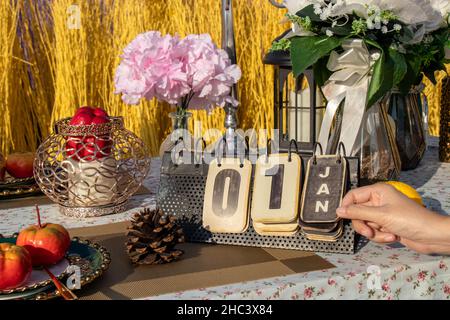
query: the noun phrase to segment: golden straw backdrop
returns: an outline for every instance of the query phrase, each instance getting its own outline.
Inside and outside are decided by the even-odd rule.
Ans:
[[[124,116],[126,127],[142,137],[149,147],[153,155],[157,154],[161,142],[170,131],[169,106],[155,101],[143,102],[137,106],[126,106],[114,92],[114,72],[120,61],[120,55],[124,47],[139,33],[152,30],[184,36],[190,33],[209,33],[220,46],[221,33],[220,0],[91,0],[18,0],[14,1],[0,1],[0,111],[3,116],[3,122],[0,126],[0,151],[6,154],[15,151],[35,150],[42,139],[51,132],[54,121],[72,115],[80,105],[95,105],[104,107],[110,114]],[[262,59],[272,40],[288,27],[280,24],[283,12],[272,7],[267,0],[234,0],[234,8],[238,63],[243,71],[243,77],[239,84],[239,94],[241,102],[239,109],[240,126],[245,129],[252,128],[269,128],[273,126],[273,87],[273,69],[263,65]],[[426,92],[430,99],[430,133],[438,135],[440,86],[436,90],[429,85]],[[203,111],[194,111],[194,119],[202,122],[202,129],[215,128],[223,129],[224,111],[217,109],[210,116]],[[81,23],[77,25],[78,11]]]

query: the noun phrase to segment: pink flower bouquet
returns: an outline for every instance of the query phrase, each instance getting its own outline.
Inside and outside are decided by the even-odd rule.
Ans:
[[[138,104],[140,99],[144,98],[149,100],[155,98],[173,105],[177,105],[177,112],[182,115],[188,108],[210,110],[216,106],[224,106],[226,102],[237,106],[238,102],[230,96],[232,86],[241,78],[241,69],[236,65],[232,65],[227,53],[215,45],[208,34],[196,35],[190,35],[182,39],[177,36],[166,35],[162,36],[160,32],[151,31],[138,35],[124,50],[121,62],[116,71],[115,80],[116,93],[121,94],[124,102],[128,104]]]

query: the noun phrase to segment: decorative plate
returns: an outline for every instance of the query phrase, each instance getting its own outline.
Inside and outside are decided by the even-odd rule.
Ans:
[[[36,289],[23,292],[19,293],[14,293],[6,295],[0,295],[0,301],[5,300],[15,300],[26,299],[27,297],[31,297],[36,295],[40,293],[50,289],[52,286],[52,284],[48,284],[50,285],[46,286]]]
[[[0,290],[0,299],[5,296],[15,293],[25,293],[29,291],[38,289],[49,286],[53,282],[48,275],[43,269],[34,268],[29,278],[26,283],[19,287],[14,289],[8,290]],[[62,261],[48,269],[60,280],[64,278],[67,275],[66,270],[70,265],[68,259],[63,259]],[[7,241],[14,243],[14,239],[6,239]],[[0,239],[0,242],[5,242],[4,239]],[[7,240],[13,240],[12,242]]]
[[[75,265],[80,267],[81,275],[81,288],[98,278],[108,269],[111,261],[109,252],[103,247],[96,243],[92,243],[88,240],[82,240],[73,237],[71,245],[66,255],[64,272],[59,272],[53,268],[49,269],[62,281],[65,281],[69,275],[65,271],[69,265]],[[53,284],[51,280],[47,276],[47,279],[39,283],[39,286],[25,286],[25,289],[19,288],[4,293],[0,292],[0,299],[21,299],[46,300],[56,298],[60,296],[58,291]],[[15,242],[15,238],[0,238],[0,242]]]
[[[40,189],[33,177],[29,178],[19,179],[14,178],[7,175],[5,178],[5,180],[0,182],[0,199],[4,199],[19,198],[39,194],[41,193]]]

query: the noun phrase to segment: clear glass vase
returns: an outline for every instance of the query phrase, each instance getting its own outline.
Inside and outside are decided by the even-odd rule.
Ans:
[[[397,147],[393,130],[393,126],[385,109],[386,97],[366,111],[356,142],[351,154],[360,158],[360,164],[361,184],[370,184],[378,181],[393,180],[398,179],[401,169],[401,159]]]
[[[393,90],[386,98],[384,103],[389,115],[393,120],[395,124],[395,137],[402,164],[402,170],[409,170],[414,169],[418,166],[424,155],[426,148],[426,142],[422,112],[422,108],[423,110],[420,88],[413,88],[407,95],[403,94],[397,90]]]
[[[165,139],[161,144],[159,153],[161,158],[165,154],[163,153],[170,151],[175,145],[178,141],[182,140],[186,142],[189,138],[190,120],[192,118],[193,114],[189,112],[183,111],[185,112],[172,112],[168,114],[172,122],[172,131]]]
[[[172,131],[177,131],[175,130],[182,129],[189,130],[189,121],[192,117],[192,113],[184,111],[185,112],[172,112],[168,115],[171,119],[172,123]]]

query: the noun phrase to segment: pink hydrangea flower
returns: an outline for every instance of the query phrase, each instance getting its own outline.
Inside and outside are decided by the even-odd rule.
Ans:
[[[227,53],[215,45],[208,34],[196,35],[190,35],[183,39],[168,35],[162,36],[160,32],[151,31],[138,35],[124,50],[121,62],[117,69],[115,79],[116,93],[121,94],[124,102],[128,104],[137,104],[143,98],[150,100],[155,98],[173,105],[177,104],[183,108],[202,109],[210,109],[216,106],[223,106],[227,103],[238,104],[230,95],[232,86],[241,78],[241,69],[236,65],[232,65]]]

